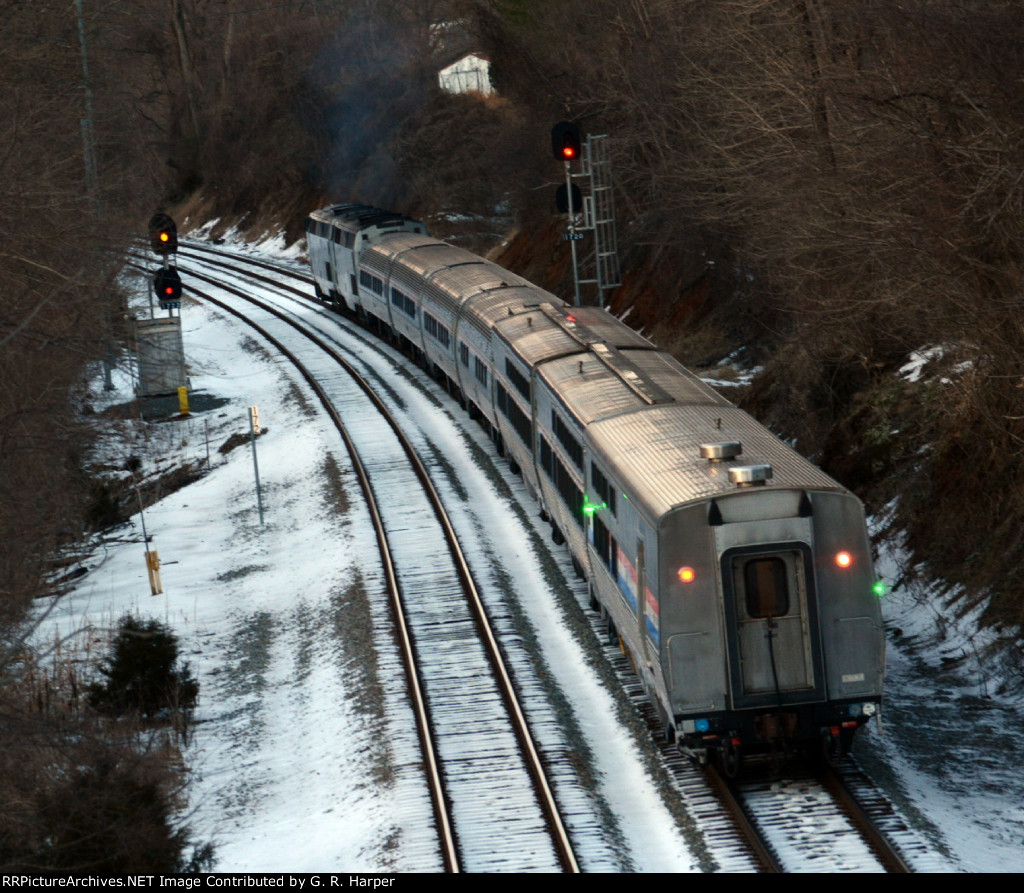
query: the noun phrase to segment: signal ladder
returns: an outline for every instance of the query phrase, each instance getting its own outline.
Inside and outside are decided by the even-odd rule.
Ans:
[[[588,179],[589,191],[583,198],[584,225],[578,229],[591,231],[593,235],[593,249],[580,262],[578,285],[593,287],[593,300],[583,302],[604,306],[606,294],[622,283],[617,247],[617,234],[615,221],[610,156],[606,135],[588,135],[585,141],[580,173],[573,176]]]

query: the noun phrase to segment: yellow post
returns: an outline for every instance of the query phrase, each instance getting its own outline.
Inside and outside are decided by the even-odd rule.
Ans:
[[[159,570],[160,566],[160,559],[157,551],[153,550],[146,552],[146,561],[149,580],[151,587],[151,592],[154,596],[163,592]]]
[[[177,389],[178,393],[180,411],[182,415],[189,415],[189,408],[187,387],[183,386]]]

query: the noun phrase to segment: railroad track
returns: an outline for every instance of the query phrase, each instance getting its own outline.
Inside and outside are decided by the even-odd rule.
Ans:
[[[613,643],[605,649],[652,737],[660,741],[661,758],[686,808],[698,819],[710,855],[719,870],[774,873],[819,872],[940,872],[949,870],[949,864],[906,821],[883,791],[867,776],[852,757],[837,766],[775,778],[728,780],[712,767],[700,769],[662,738],[660,717],[637,680],[627,659]],[[595,633],[603,633],[604,622],[595,617]]]
[[[661,758],[684,805],[700,827],[713,866],[725,871],[873,871],[944,870],[943,861],[902,820],[888,799],[851,762],[823,779],[799,778],[747,783],[739,786],[701,772],[667,743],[661,747]],[[310,301],[311,277],[287,267],[201,246],[188,245],[184,253],[210,265],[209,256],[224,255],[216,264]],[[606,653],[655,740],[661,736],[659,720],[625,658],[611,647]],[[305,288],[295,288],[280,282],[281,275],[301,282]],[[592,614],[595,633],[601,638],[603,622]],[[273,277],[251,271],[251,265],[267,270]]]
[[[746,832],[755,843],[759,860],[770,872],[830,871],[907,873],[911,870],[896,845],[881,832],[873,817],[828,768],[816,772],[780,778],[750,778],[738,781],[725,780],[712,769],[707,770],[713,783],[749,826]]]
[[[426,467],[388,409],[368,382],[331,344],[286,313],[206,274],[190,269],[185,290],[241,318],[295,365],[322,403],[348,448],[375,528],[426,769],[444,868],[449,871],[580,870],[572,843],[523,708],[480,597],[478,587]],[[218,298],[194,288],[197,278],[207,281],[232,298]]]

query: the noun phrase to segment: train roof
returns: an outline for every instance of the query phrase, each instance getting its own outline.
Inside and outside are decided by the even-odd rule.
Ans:
[[[405,228],[412,226],[418,227],[425,232],[423,224],[405,215],[359,203],[342,203],[313,211],[309,215],[311,219],[323,221],[353,231],[358,231],[375,227],[380,228],[400,227]]]
[[[604,344],[594,344],[587,353],[564,356],[543,364],[537,368],[538,377],[557,395],[569,413],[585,426],[601,419],[628,412],[634,412],[649,406],[676,402],[691,404],[730,405],[728,401],[699,378],[686,370],[665,353],[652,350],[619,350]]]
[[[453,264],[483,262],[480,257],[464,250],[426,235],[403,231],[399,231],[391,234],[375,243],[370,250],[382,258],[398,262],[420,276],[426,276],[437,270]]]
[[[357,203],[345,203],[327,207],[318,211],[325,219],[336,221],[374,223],[381,220],[399,220],[410,219],[399,213]]]
[[[601,308],[593,307],[572,307],[556,298],[532,306],[526,305],[518,312],[510,312],[508,316],[495,322],[495,330],[524,361],[535,366],[558,357],[589,352],[592,345],[603,344],[614,349],[655,349],[651,343]],[[548,299],[547,293],[538,290],[539,297]]]
[[[588,437],[596,452],[615,477],[628,487],[631,496],[652,519],[658,519],[675,507],[716,496],[723,496],[737,492],[737,485],[730,481],[728,469],[736,467],[766,464],[772,467],[773,477],[766,486],[775,489],[827,490],[846,492],[841,485],[781,441],[748,414],[729,403],[689,404],[675,402],[658,404],[593,422],[587,428]],[[700,456],[701,444],[737,441],[742,444],[742,453],[734,459],[712,462]]]
[[[453,313],[459,307],[464,307],[464,318],[483,332],[489,332],[494,321],[506,317],[510,308],[514,312],[545,299],[558,300],[522,278],[472,253],[429,237],[409,232],[395,232],[365,249],[362,256],[362,263],[384,274],[389,273],[394,283],[417,297],[423,292]]]

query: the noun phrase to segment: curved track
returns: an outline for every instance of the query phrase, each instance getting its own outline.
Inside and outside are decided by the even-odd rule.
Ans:
[[[347,445],[373,519],[424,756],[425,772],[431,789],[443,863],[447,871],[579,870],[573,847],[496,638],[488,620],[474,578],[424,464],[373,387],[331,345],[285,313],[209,276],[190,270],[189,279],[204,279],[233,297],[226,301],[187,286],[189,292],[243,319],[293,363],[317,395]]]
[[[728,871],[759,871],[780,872],[815,870],[891,871],[930,870],[929,850],[900,820],[892,821],[895,811],[887,799],[852,764],[821,779],[793,779],[735,785],[710,773],[701,773],[666,743],[662,748],[662,758],[688,810],[698,819],[716,865]],[[217,266],[273,286],[309,302],[312,278],[294,269],[202,246],[184,246],[185,255],[213,264],[207,257],[220,254],[234,262],[217,261]],[[608,654],[638,708],[657,737],[661,728],[657,717],[625,661],[608,649]],[[259,267],[302,282],[305,289],[294,288],[237,264]],[[857,794],[849,793],[843,779],[852,775],[857,775]],[[796,809],[801,818],[796,827],[786,822]],[[575,863],[562,856],[562,865],[575,871]],[[900,854],[910,848],[916,861]],[[889,837],[902,835],[898,846]],[[817,826],[819,832],[807,833],[811,826]]]

